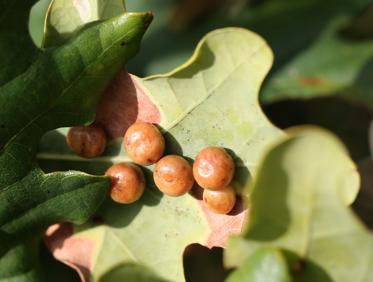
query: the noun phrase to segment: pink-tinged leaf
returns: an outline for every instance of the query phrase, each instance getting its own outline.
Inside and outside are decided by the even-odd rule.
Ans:
[[[214,213],[208,209],[207,205],[203,202],[202,197],[203,189],[196,185],[192,190],[191,194],[198,202],[205,216],[209,226],[210,232],[205,242],[203,242],[203,245],[209,248],[218,247],[224,248],[228,237],[232,235],[236,235],[240,233],[245,222],[248,216],[248,210],[244,206],[242,198],[238,197],[235,205],[231,212],[227,215]]]
[[[137,121],[141,121],[159,124],[161,121],[160,113],[154,104],[144,92],[133,77],[135,76],[128,74],[124,69],[115,77],[111,84],[106,90],[100,102],[96,117],[96,121],[104,126],[110,138],[122,138],[128,127]]]
[[[244,222],[248,215],[248,210],[243,208],[242,201],[239,202],[234,209],[229,215],[220,215],[209,211],[203,201],[200,201],[201,206],[204,213],[209,224],[211,232],[208,237],[204,245],[210,248],[215,247],[225,247],[228,237],[232,235],[236,235],[240,233],[242,229]]]
[[[263,113],[258,102],[258,94],[260,86],[272,63],[272,52],[261,37],[246,30],[237,28],[228,28],[209,33],[200,43],[191,59],[185,64],[171,73],[142,79],[121,71],[107,90],[98,110],[96,121],[105,127],[110,137],[122,137],[127,127],[137,120],[146,121],[159,124],[165,134],[168,153],[180,154],[192,160],[201,149],[207,146],[220,146],[228,149],[234,158],[236,165],[236,172],[232,184],[239,191],[248,191],[251,176],[255,174],[257,165],[263,154],[274,140],[283,136],[282,132],[271,124]],[[209,211],[201,200],[200,196],[188,194],[181,197],[169,197],[161,194],[154,185],[151,175],[151,170],[145,169],[148,188],[140,200],[132,205],[116,205],[108,199],[99,212],[101,223],[93,222],[83,229],[75,227],[74,235],[65,237],[69,243],[73,237],[93,242],[92,257],[82,263],[79,259],[85,256],[84,243],[82,249],[72,244],[59,243],[63,250],[53,251],[56,257],[77,267],[89,269],[91,281],[97,281],[116,265],[131,262],[141,263],[167,281],[184,281],[182,256],[186,247],[191,244],[196,243],[209,247],[224,247],[227,239],[231,234],[239,234],[248,215],[240,200],[230,215],[218,215]],[[84,170],[84,165],[92,165],[101,174],[109,163],[129,160],[121,144],[112,142],[117,150],[107,149],[110,154],[87,162],[73,156],[64,156],[64,160],[71,161],[71,168]],[[40,156],[50,159],[59,153],[49,154],[41,152]],[[46,241],[54,239],[47,237]]]

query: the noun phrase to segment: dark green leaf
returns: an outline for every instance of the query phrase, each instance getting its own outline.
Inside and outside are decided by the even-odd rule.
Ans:
[[[4,243],[7,244],[8,242],[1,238],[2,247],[0,254],[1,255],[0,262],[0,282],[24,282],[35,281],[35,282],[44,280],[43,272],[41,270],[41,266],[38,257],[38,252],[39,240],[34,237],[25,242],[16,244],[14,244],[11,249],[9,249],[5,252],[3,252]]]
[[[363,40],[359,41],[353,40],[342,35],[339,31],[346,23],[346,17],[339,17],[323,29],[317,41],[307,50],[290,61],[273,76],[268,86],[264,91],[263,100],[269,102],[290,98],[310,98],[323,96],[336,95],[340,96],[349,100],[357,101],[373,108],[373,100],[370,94],[373,84],[371,78],[373,74],[372,62],[373,58],[373,40]]]
[[[95,114],[95,110],[103,90],[127,60],[137,52],[142,37],[152,18],[151,14],[125,14],[90,26],[59,48],[37,51],[30,38],[27,29],[28,17],[33,1],[4,1],[0,2],[0,31],[1,45],[1,56],[7,59],[1,60],[0,74],[2,79],[0,86],[0,242],[0,279],[19,281],[40,281],[38,268],[37,247],[30,242],[40,240],[43,229],[56,222],[66,221],[82,223],[88,219],[105,197],[110,181],[107,177],[98,177],[72,171],[44,174],[38,167],[35,155],[40,138],[48,131],[59,127],[83,124],[91,121]],[[13,52],[19,48],[22,54],[13,58]],[[35,50],[35,54],[26,50]],[[14,59],[10,64],[8,58]]]

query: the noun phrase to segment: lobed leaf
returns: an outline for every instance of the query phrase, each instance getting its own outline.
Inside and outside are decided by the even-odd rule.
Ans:
[[[344,147],[334,136],[323,130],[313,128],[305,129],[298,128],[288,132],[289,136],[272,148],[262,162],[259,171],[254,180],[250,201],[251,219],[242,235],[230,239],[226,255],[226,261],[228,265],[241,265],[244,260],[262,246],[271,246],[280,248],[296,256],[304,265],[292,276],[297,281],[371,281],[367,271],[372,263],[372,236],[347,206],[351,203],[356,196],[359,186],[359,176],[354,165],[347,155]]]
[[[105,125],[118,137],[124,133],[126,125],[120,124],[115,131],[110,123],[134,108],[132,122],[136,119],[143,106],[153,105],[159,113],[152,116],[158,119],[165,134],[168,153],[177,153],[193,159],[200,149],[209,145],[223,146],[229,149],[235,157],[237,171],[234,183],[239,190],[248,185],[250,174],[255,173],[257,161],[271,142],[282,135],[281,131],[273,126],[262,112],[257,100],[259,88],[272,63],[272,54],[265,42],[257,35],[247,30],[236,28],[228,28],[211,32],[200,43],[191,59],[179,68],[167,74],[154,76],[143,79],[132,76],[130,80],[124,76],[126,84],[119,84],[109,89],[122,93],[124,89],[133,93],[133,104],[122,104],[119,97],[107,92],[105,97],[117,97],[112,103],[112,111],[107,114]],[[84,266],[90,269],[93,281],[98,281],[107,270],[118,264],[134,262],[145,266],[165,280],[183,281],[182,255],[186,246],[192,243],[198,243],[210,246],[223,246],[227,237],[231,234],[240,232],[246,213],[242,208],[231,215],[216,215],[208,211],[201,201],[197,201],[190,195],[174,198],[163,195],[154,187],[150,171],[146,170],[148,177],[148,188],[141,200],[128,206],[105,203],[99,213],[99,221],[103,223],[83,230],[75,229],[75,235],[65,240],[70,242],[75,239],[94,242],[88,253],[88,259],[91,263]],[[64,136],[61,131],[49,134],[42,140],[38,157],[46,169],[56,166],[56,159],[61,167],[68,166],[91,172],[102,173],[112,162],[129,161],[120,140],[113,141],[104,156],[89,163],[71,153],[63,144]],[[79,250],[66,248],[62,259],[70,259],[68,252],[78,257]],[[141,95],[147,96],[146,104]],[[61,140],[54,143],[48,140]],[[107,104],[106,109],[111,111]]]

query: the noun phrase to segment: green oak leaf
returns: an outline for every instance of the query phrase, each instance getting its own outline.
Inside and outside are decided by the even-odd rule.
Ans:
[[[288,131],[288,136],[271,149],[263,160],[253,182],[252,191],[249,202],[251,217],[246,229],[240,236],[233,237],[229,240],[226,253],[226,264],[232,266],[238,266],[257,249],[263,246],[271,246],[280,248],[298,257],[305,264],[292,276],[297,281],[332,281],[345,282],[354,281],[359,282],[373,281],[369,271],[372,267],[373,243],[372,236],[357,218],[351,209],[347,207],[355,198],[359,187],[359,176],[353,163],[348,156],[346,150],[336,137],[329,132],[316,128],[298,128]]]
[[[37,1],[27,0],[0,0],[0,38],[1,42],[0,87],[0,267],[0,281],[38,281],[42,279],[38,263],[38,247],[43,231],[51,224],[64,221],[80,224],[86,221],[104,199],[110,184],[109,179],[74,171],[45,173],[37,166],[36,153],[40,138],[47,132],[62,126],[70,126],[88,123],[94,118],[96,106],[103,90],[126,61],[137,52],[142,37],[152,18],[150,13],[125,14],[90,26],[60,47],[40,50],[33,44],[28,31],[28,17],[31,7]]]
[[[75,32],[88,23],[98,20],[107,19],[116,16],[121,13],[125,12],[125,5],[123,0],[91,0],[85,1],[63,0],[52,0],[46,15],[44,30],[44,36],[42,44],[45,47],[49,47],[59,45],[64,42]]]
[[[288,267],[288,263],[286,258],[280,250],[275,248],[261,248],[256,251],[243,262],[239,268],[231,273],[225,282],[289,282],[293,281],[289,272]]]
[[[237,171],[234,183],[237,187],[247,187],[251,174],[255,173],[258,160],[271,142],[283,134],[271,124],[263,113],[258,102],[258,94],[260,86],[272,63],[272,53],[264,40],[257,35],[247,30],[238,28],[228,28],[210,32],[198,45],[194,54],[184,65],[169,73],[150,77],[143,79],[132,76],[132,80],[160,111],[160,125],[165,133],[168,153],[177,153],[193,159],[200,149],[208,145],[222,146],[231,150],[235,156]],[[118,205],[108,202],[98,212],[103,223],[91,228],[76,229],[75,237],[95,242],[91,268],[93,281],[99,281],[100,277],[115,265],[132,262],[143,264],[164,279],[174,281],[183,281],[182,253],[187,245],[194,243],[212,246],[221,235],[231,231],[224,225],[218,233],[210,224],[213,217],[218,221],[234,221],[234,216],[210,215],[208,219],[200,203],[189,194],[176,198],[163,195],[154,187],[150,170],[146,170],[148,181],[148,188],[140,201],[130,205]],[[48,134],[41,142],[38,158],[46,169],[67,166],[101,174],[112,162],[129,161],[120,140],[113,141],[107,150],[106,155],[89,162],[74,155],[63,143],[64,130]],[[240,230],[242,221],[238,219],[235,233]],[[126,109],[115,109],[120,112]]]
[[[345,16],[341,16],[335,18],[332,22],[325,27],[315,43],[307,50],[303,52],[291,60],[283,67],[273,75],[270,82],[263,92],[263,102],[272,102],[292,98],[303,99],[334,95],[345,99],[359,102],[373,109],[373,100],[370,93],[373,86],[372,78],[373,72],[373,39],[359,40],[355,40],[341,34],[342,27],[346,26],[350,18]]]

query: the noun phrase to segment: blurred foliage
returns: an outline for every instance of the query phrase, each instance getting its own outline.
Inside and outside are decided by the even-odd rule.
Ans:
[[[291,100],[279,102],[268,105],[264,108],[266,114],[275,124],[281,128],[285,128],[303,124],[314,124],[333,131],[344,143],[347,146],[352,157],[356,162],[369,155],[368,134],[368,129],[371,117],[371,113],[365,108],[360,105],[355,105],[336,98],[328,97],[326,98],[318,98],[310,100]]]
[[[274,50],[276,60],[274,71],[311,45],[329,23],[342,16],[351,17],[366,7],[372,1],[366,0],[345,0],[341,1],[331,0],[324,1],[318,0],[298,0],[282,1],[278,0],[256,1],[235,0],[231,1],[217,0],[198,1],[188,0],[179,1],[171,0],[155,0],[151,1],[139,0],[131,0],[126,3],[128,11],[136,11],[149,9],[155,11],[155,21],[146,37],[141,53],[130,65],[130,71],[140,75],[147,75],[171,70],[186,59],[191,53],[196,42],[207,32],[218,27],[231,26],[238,26],[245,27],[257,32],[266,39]],[[361,28],[355,22],[355,32],[360,32]]]
[[[358,192],[360,183],[355,164],[350,160],[343,145],[333,134],[319,128],[303,126],[289,129],[286,137],[271,148],[259,166],[259,171],[252,183],[249,206],[251,215],[246,227],[239,236],[234,236],[229,239],[225,253],[225,262],[232,266],[241,266],[245,268],[240,275],[253,275],[253,264],[262,265],[262,259],[252,261],[245,267],[244,261],[260,247],[276,247],[293,254],[292,259],[289,255],[289,267],[293,269],[294,263],[301,263],[305,266],[293,273],[293,279],[298,282],[313,281],[331,282],[372,281],[369,270],[373,264],[372,255],[373,236],[361,223],[349,207]],[[270,259],[273,263],[273,269],[285,279],[276,279],[268,281],[287,281],[280,259]],[[242,281],[257,281],[250,279]]]
[[[352,19],[351,21],[342,31],[343,34],[352,38],[360,39],[364,39],[368,40],[373,38],[373,5],[371,5],[365,10],[359,16]]]

